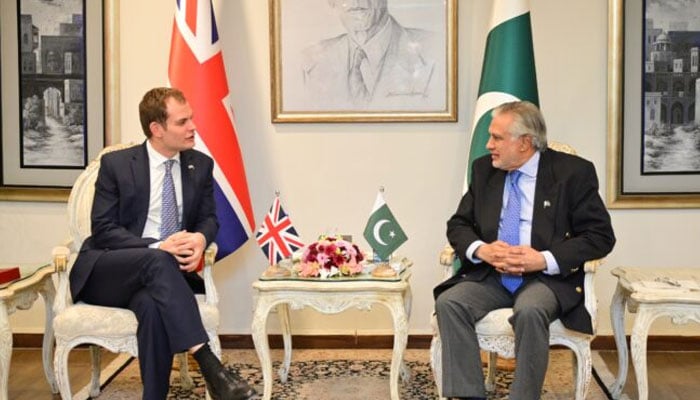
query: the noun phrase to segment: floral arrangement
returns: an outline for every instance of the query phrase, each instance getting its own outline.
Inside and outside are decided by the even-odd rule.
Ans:
[[[365,258],[357,245],[345,240],[340,237],[323,235],[319,240],[307,246],[303,251],[300,262],[294,266],[298,275],[304,277],[316,277],[327,278],[339,275],[346,276],[357,275],[363,271],[363,266],[361,262]]]

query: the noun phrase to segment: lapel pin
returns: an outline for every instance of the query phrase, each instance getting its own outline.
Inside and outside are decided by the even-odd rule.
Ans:
[[[551,204],[549,200],[545,200],[543,204],[543,207],[546,208],[550,207],[551,205]]]
[[[188,168],[189,170],[193,170],[195,169],[194,165],[190,164],[189,163]]]

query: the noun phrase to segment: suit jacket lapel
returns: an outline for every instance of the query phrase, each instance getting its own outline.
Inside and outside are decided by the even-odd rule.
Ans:
[[[501,170],[494,169],[495,173],[488,179],[485,192],[485,204],[491,205],[484,208],[484,224],[482,228],[482,233],[486,241],[490,242],[498,238],[498,230],[501,211],[503,204],[503,195],[506,173]]]
[[[148,215],[150,195],[150,170],[147,151],[145,141],[140,151],[135,152],[130,166],[133,179],[136,190],[136,199],[133,211],[136,217],[137,225],[139,229],[138,235],[142,234]]]
[[[192,211],[192,205],[194,197],[194,175],[196,170],[193,158],[191,157],[189,152],[185,151],[180,153],[180,161],[182,185],[183,207],[183,215],[182,228],[186,229],[190,220],[190,214]]]
[[[559,209],[558,204],[558,192],[557,183],[554,176],[552,161],[550,156],[552,151],[554,151],[549,149],[541,153],[536,184],[535,193],[533,204],[533,215],[531,237],[531,246],[536,249],[541,249],[549,247],[555,226],[556,212]],[[559,218],[564,217],[560,215]]]

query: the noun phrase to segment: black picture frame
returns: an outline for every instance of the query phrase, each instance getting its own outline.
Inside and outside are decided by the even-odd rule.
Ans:
[[[116,103],[118,92],[118,21],[118,0],[78,0],[83,12],[65,9],[68,15],[63,15],[59,32],[48,32],[42,37],[41,28],[32,20],[45,18],[42,13],[61,14],[57,6],[45,2],[27,3],[33,0],[0,0],[0,47],[2,103],[0,114],[0,201],[66,201],[74,181],[90,160],[94,158],[104,146],[116,141],[118,110]],[[65,93],[70,93],[71,87],[75,92],[72,97],[86,104],[83,131],[73,136],[73,140],[83,140],[85,145],[80,156],[71,158],[72,166],[57,162],[41,163],[41,151],[32,154],[32,138],[25,135],[29,119],[21,99],[22,85],[34,80],[29,86],[38,95],[27,106],[44,107],[51,95],[43,96],[42,91],[57,93],[56,98],[65,100]],[[61,121],[75,104],[69,106],[57,100],[51,107],[61,112]],[[48,48],[53,50],[53,75],[45,73]],[[23,6],[28,6],[36,15],[20,16]],[[79,81],[79,69],[84,69],[83,83]],[[43,132],[39,139],[46,140],[50,133]],[[67,34],[75,34],[77,38],[60,37]],[[34,74],[31,69],[32,59],[36,62]],[[23,82],[21,71],[28,72]],[[31,7],[54,7],[47,10]],[[65,143],[68,139],[62,137],[59,143]],[[27,154],[34,156],[33,160],[28,160]],[[42,39],[48,44],[41,48]],[[23,65],[28,59],[29,66]],[[53,79],[54,83],[45,83]]]

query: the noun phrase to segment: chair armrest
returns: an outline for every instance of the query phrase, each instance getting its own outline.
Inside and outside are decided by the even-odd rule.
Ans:
[[[604,258],[599,258],[601,259],[590,260],[585,262],[584,267],[584,272],[587,273],[594,273],[596,272],[598,267],[604,262]]]
[[[67,242],[63,245],[52,248],[52,260],[58,279],[57,291],[53,309],[55,314],[62,312],[67,306],[71,304],[69,289],[69,265],[71,257],[70,242]],[[214,283],[212,269],[218,249],[217,243],[211,243],[205,251],[204,258],[204,265],[202,273],[205,289],[205,300],[207,304],[218,305],[218,294]]]
[[[65,309],[69,302],[69,289],[68,266],[71,254],[69,246],[57,246],[52,249],[52,260],[58,279],[58,285],[54,302],[53,309],[54,314],[57,315]]]
[[[601,259],[597,259],[586,261],[583,266],[585,275],[584,280],[584,304],[591,317],[594,334],[597,328],[597,298],[595,290],[595,284],[594,279],[595,273],[599,266],[605,261],[602,257]]]
[[[218,245],[212,241],[205,251],[204,256],[204,266],[202,272],[202,276],[204,281],[205,291],[205,302],[210,305],[218,306],[218,294],[214,283],[212,267],[213,267],[215,261],[215,257],[218,251]]]
[[[443,279],[447,279],[454,275],[455,271],[455,264],[456,258],[454,249],[448,244],[441,250],[439,258],[440,264],[443,268]]]
[[[455,255],[454,249],[448,244],[447,244],[440,253],[440,264],[444,266],[447,266],[452,267],[454,261]]]

